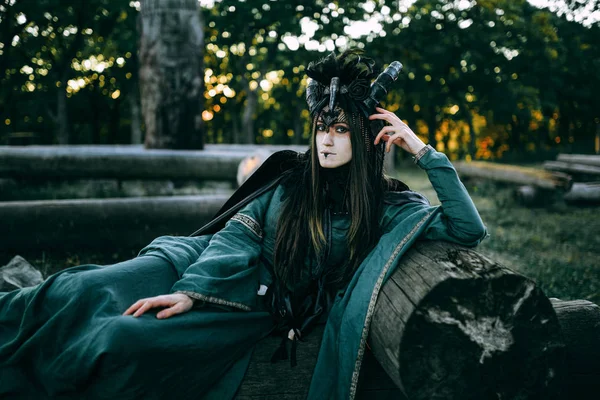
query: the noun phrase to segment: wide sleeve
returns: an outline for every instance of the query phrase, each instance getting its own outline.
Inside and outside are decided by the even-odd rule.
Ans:
[[[417,161],[418,166],[425,170],[434,189],[441,203],[441,211],[435,214],[420,238],[430,240],[442,240],[454,242],[467,246],[475,246],[488,236],[487,230],[476,208],[465,187],[459,178],[455,169],[445,154],[435,151],[431,146]]]
[[[259,285],[258,280],[257,261],[262,249],[264,217],[274,191],[269,191],[251,202],[231,218],[222,229],[213,235],[208,245],[197,260],[187,268],[181,279],[173,285],[171,292],[176,293],[184,293],[195,300],[250,311],[256,304],[256,298]]]

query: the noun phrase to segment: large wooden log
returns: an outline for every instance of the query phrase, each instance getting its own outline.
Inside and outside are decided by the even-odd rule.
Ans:
[[[430,399],[462,400],[497,399],[556,399],[565,373],[563,369],[564,346],[561,338],[559,324],[550,302],[533,282],[493,262],[474,251],[444,243],[422,242],[414,246],[380,294],[371,332],[371,346],[375,355],[391,378],[411,400]]]
[[[367,349],[357,399],[417,399],[472,400],[503,399],[559,399],[562,386],[564,350],[557,318],[550,302],[530,280],[512,272],[469,249],[442,242],[418,242],[403,258],[391,278],[383,287],[376,305],[369,340],[372,353]],[[316,358],[322,330],[316,330],[298,346],[298,367],[292,368],[285,362],[271,364],[269,359],[279,344],[279,338],[269,338],[259,344],[239,393],[238,400],[283,398],[288,400],[305,399]],[[373,361],[373,354],[390,377],[382,373],[382,367]]]
[[[566,203],[580,204],[600,204],[600,182],[594,182],[592,183],[575,183],[571,189],[563,197]]]
[[[557,161],[565,162],[570,163],[590,165],[600,167],[600,155],[594,155],[572,154],[558,154]]]
[[[47,146],[0,146],[0,177],[14,178],[57,179],[116,179],[121,180],[133,179],[218,180],[235,181],[239,165],[244,159],[259,153],[267,156],[279,150],[292,150],[298,152],[305,152],[308,146],[221,144],[210,144],[202,151],[170,150],[146,150],[140,145],[119,145],[115,146],[93,145]],[[391,171],[395,168],[393,157],[386,157],[386,170]]]
[[[585,400],[597,399],[600,392],[600,306],[585,300],[564,301],[557,299],[550,299],[559,320],[567,351],[567,367],[569,371],[569,378],[566,383],[570,399]]]
[[[75,251],[83,249],[93,249],[100,250],[126,248],[140,248],[156,237],[162,235],[188,235],[209,221],[229,197],[225,195],[208,195],[204,196],[188,196],[156,197],[92,200],[62,200],[7,202],[0,203],[0,233],[2,237],[2,249],[7,252],[18,252],[34,249],[59,249]]]
[[[86,179],[109,178],[122,180],[129,179],[158,179],[199,180],[220,180],[235,181],[239,162],[248,154],[242,151],[228,152],[220,151],[144,150],[140,147],[128,146],[117,147],[99,146],[93,147],[63,146],[59,147],[49,146],[9,147],[1,146],[0,151],[0,177],[19,178],[35,178]]]
[[[471,162],[457,162],[453,163],[458,172],[461,177],[467,177],[480,178],[522,185],[530,185],[541,188],[552,190],[566,190],[571,186],[571,181],[568,175],[558,172],[551,172],[533,168],[516,166],[477,161]]]
[[[569,191],[564,194],[559,192],[538,188],[528,185],[519,187],[515,192],[515,196],[518,202],[526,206],[542,206],[550,204],[554,202],[563,194],[562,197],[565,202],[571,204],[600,204],[600,182],[593,182],[591,183],[574,183]]]
[[[543,165],[545,170],[552,171],[556,171],[566,173],[573,175],[577,175],[582,176],[591,175],[595,176],[600,175],[600,166],[589,165],[559,161],[546,161]]]

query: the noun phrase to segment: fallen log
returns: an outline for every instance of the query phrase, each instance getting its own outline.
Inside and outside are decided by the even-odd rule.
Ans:
[[[398,388],[394,388],[375,363],[370,363],[371,353],[367,351],[356,398],[475,400],[488,399],[558,399],[565,374],[563,367],[564,349],[557,318],[550,302],[530,280],[512,272],[470,249],[442,242],[418,242],[402,259],[397,269],[383,287],[376,304],[368,343],[374,356]],[[291,369],[287,363],[271,364],[269,360],[279,343],[279,338],[269,338],[258,347],[238,395],[238,400],[282,398],[290,400],[305,398],[318,351],[319,333],[313,331],[298,347],[298,367]]]
[[[206,150],[200,151],[172,150],[145,150],[139,147],[118,147],[114,148],[106,146],[91,147],[65,146],[58,147],[50,146],[10,147],[1,146],[0,151],[0,177],[27,179],[93,179],[104,178],[124,180],[129,179],[139,179],[214,180],[235,181],[238,165],[249,153],[240,151],[231,152]]]
[[[561,326],[562,333],[566,346],[566,361],[569,372],[569,378],[566,383],[566,389],[571,399],[586,400],[597,399],[600,388],[600,306],[585,300],[563,301],[552,297],[551,301]]]
[[[570,163],[590,165],[600,167],[600,155],[594,155],[572,154],[559,154],[557,157],[557,161],[565,162]]]
[[[600,166],[589,165],[558,161],[546,161],[543,165],[544,169],[548,171],[554,171],[566,173],[573,175],[594,175],[592,176],[600,175]]]
[[[600,204],[600,182],[595,182],[591,183],[575,183],[571,189],[563,197],[565,202],[575,204]]]
[[[461,177],[483,178],[502,182],[513,183],[523,185],[530,185],[541,188],[553,190],[568,190],[571,184],[571,180],[569,176],[563,173],[553,172],[532,168],[478,161],[471,162],[454,162],[453,164]]]
[[[527,185],[517,188],[515,195],[517,201],[521,204],[527,206],[544,206],[552,203],[559,199],[561,194],[564,201],[570,204],[600,204],[600,182],[594,182],[592,183],[574,183],[569,191],[563,194],[558,192]]]
[[[517,188],[514,194],[516,200],[519,204],[530,207],[535,206],[546,206],[555,202],[560,196],[560,192],[555,191],[532,186],[528,185],[524,185]]]
[[[141,248],[156,237],[162,235],[188,235],[209,221],[224,203],[228,199],[228,195],[207,195],[199,196],[147,197],[110,199],[22,201],[0,203],[0,231],[2,235],[2,250],[16,253],[33,249],[56,249],[77,251],[83,249],[95,249],[99,250],[129,248]]]
[[[554,399],[560,388],[564,375],[563,364],[564,350],[558,322],[550,302],[533,282],[471,250],[440,242],[417,243],[385,286],[379,298],[371,332],[371,348],[386,372],[411,400],[432,399],[460,400],[501,398],[514,399]]]

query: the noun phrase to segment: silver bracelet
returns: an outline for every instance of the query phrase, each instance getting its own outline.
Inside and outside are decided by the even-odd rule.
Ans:
[[[428,144],[424,147],[418,152],[413,156],[413,160],[415,164],[427,153],[432,150],[434,150],[434,148],[430,145]]]

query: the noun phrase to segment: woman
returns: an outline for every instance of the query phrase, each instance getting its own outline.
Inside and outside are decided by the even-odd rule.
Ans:
[[[160,237],[142,250],[137,258],[107,267],[87,265],[64,270],[36,287],[0,294],[0,398],[84,398],[89,399],[232,398],[244,375],[254,343],[275,331],[283,335],[282,344],[273,359],[287,356],[287,342],[291,343],[293,364],[297,339],[307,335],[317,322],[327,323],[309,395],[310,399],[353,399],[375,302],[381,286],[403,254],[417,238],[452,241],[475,246],[487,233],[473,204],[446,156],[425,145],[395,114],[375,106],[400,69],[397,62],[376,80],[375,62],[355,52],[332,54],[308,67],[307,101],[313,122],[311,145],[307,154],[277,153],[227,202],[214,220],[191,237]],[[443,206],[431,207],[425,198],[383,175],[383,154],[396,144],[415,156],[418,165],[426,170]]]

